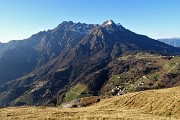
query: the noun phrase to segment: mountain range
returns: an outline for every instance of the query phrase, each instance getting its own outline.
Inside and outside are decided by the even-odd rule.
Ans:
[[[111,20],[109,20],[100,25],[96,24],[75,23],[71,21],[64,21],[55,28],[47,31],[42,31],[31,36],[30,38],[22,40],[14,40],[7,43],[0,43],[0,106],[25,105],[58,105],[63,102],[68,102],[76,98],[97,95],[108,95],[112,88],[119,85],[130,83],[135,84],[142,77],[146,79],[144,75],[150,75],[150,73],[155,71],[159,73],[160,70],[164,70],[164,67],[157,64],[159,61],[163,61],[169,65],[177,65],[172,70],[177,69],[176,73],[171,73],[167,72],[164,76],[152,76],[158,79],[150,85],[148,82],[148,87],[136,87],[135,89],[129,88],[129,90],[136,91],[140,90],[175,86],[179,85],[179,67],[178,62],[173,62],[180,58],[163,57],[166,56],[173,56],[180,55],[180,49],[155,40],[143,35],[135,33],[127,29],[120,24],[116,24]],[[114,85],[115,81],[111,78],[115,75],[122,75],[118,83]],[[127,78],[121,78],[125,73],[130,73]],[[164,81],[159,83],[159,78],[165,78]],[[149,61],[149,56],[157,58]],[[164,59],[172,59],[172,64]],[[175,80],[167,86],[170,79]],[[145,66],[140,68],[142,70],[136,69],[140,66]],[[144,59],[145,55],[148,59]],[[112,87],[108,85],[112,83]]]
[[[160,41],[173,46],[176,47],[180,47],[180,38],[165,38],[163,39],[157,39]]]

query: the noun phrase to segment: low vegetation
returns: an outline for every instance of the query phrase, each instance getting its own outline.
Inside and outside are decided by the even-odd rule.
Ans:
[[[140,91],[144,90],[162,88],[166,88],[180,85],[179,79],[180,73],[180,57],[176,56],[162,56],[157,54],[143,53],[139,53],[135,54],[132,54],[120,57],[118,62],[114,63],[113,67],[112,71],[111,69],[112,74],[107,82],[102,89],[102,93],[107,95],[111,95],[113,89],[117,86],[122,86],[126,87],[127,91],[130,92]]]
[[[69,102],[77,98],[83,97],[81,96],[83,93],[83,92],[87,94],[86,90],[87,92],[87,88],[86,85],[80,83],[78,84],[74,87],[69,90],[70,91],[66,93],[65,96],[64,100],[65,102]]]
[[[113,119],[136,120],[170,120],[176,120],[180,119],[180,87],[176,87],[172,88],[156,90],[152,90],[127,94],[110,98],[103,99],[99,102],[87,107],[77,108],[72,108],[50,107],[34,107],[30,106],[16,107],[0,108],[0,119],[2,120],[6,120],[15,119],[22,120],[26,119],[31,120],[39,120],[37,119],[46,120],[59,120],[57,119],[65,120],[69,119],[73,120],[82,119]]]

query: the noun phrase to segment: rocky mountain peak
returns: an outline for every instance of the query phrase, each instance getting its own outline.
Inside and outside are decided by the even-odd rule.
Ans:
[[[62,23],[58,25],[54,30],[53,28],[53,32],[56,31],[62,30],[65,31],[63,30],[68,31],[73,31],[77,33],[84,34],[88,32],[88,30],[94,25],[83,23],[79,23],[81,22],[75,23],[71,21],[63,21]]]
[[[104,24],[100,25],[107,30],[110,31],[108,30],[113,31],[120,31],[118,30],[123,31],[125,29],[120,23],[116,24],[113,20],[108,20],[102,23]]]
[[[101,25],[105,26],[108,26],[115,25],[114,21],[112,20],[108,20],[106,21]]]

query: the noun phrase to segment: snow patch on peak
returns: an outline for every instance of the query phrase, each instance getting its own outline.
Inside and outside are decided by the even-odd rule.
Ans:
[[[105,25],[112,25],[113,21],[112,20],[108,20]]]
[[[105,21],[102,25],[103,26],[112,26],[116,24],[111,20],[109,20]]]

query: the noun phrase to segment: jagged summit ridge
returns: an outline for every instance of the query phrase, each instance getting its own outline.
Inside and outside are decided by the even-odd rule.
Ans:
[[[124,28],[120,23],[116,24],[113,20],[108,20],[106,21],[102,23],[104,24],[99,25],[101,24],[93,24],[79,23],[81,22],[76,23],[72,21],[64,21],[55,28],[55,30],[58,29],[63,29],[75,31],[82,33],[87,33],[89,30],[90,29],[94,27],[103,27],[107,28],[107,30],[117,29],[122,30]]]

